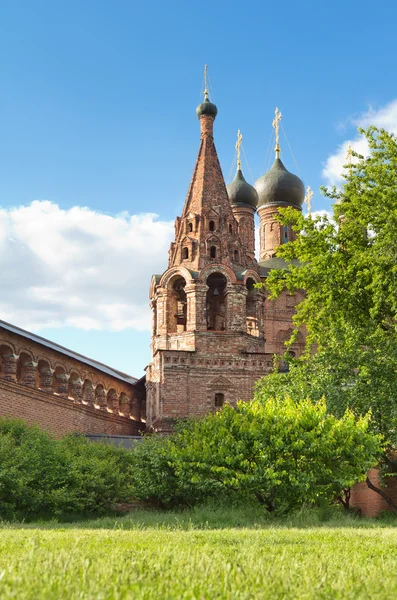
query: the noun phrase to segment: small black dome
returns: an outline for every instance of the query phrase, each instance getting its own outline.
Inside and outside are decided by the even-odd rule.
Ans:
[[[227,190],[230,201],[232,205],[250,205],[256,209],[258,202],[258,194],[255,188],[248,183],[245,179],[241,170],[242,169],[238,169],[235,176],[234,180],[227,186]]]
[[[207,115],[211,116],[216,117],[218,111],[216,105],[210,102],[207,96],[206,95],[204,102],[199,105],[196,109],[196,113],[199,119],[202,115]]]
[[[280,159],[277,158],[269,171],[255,182],[255,187],[259,195],[258,207],[270,204],[290,205],[297,207],[301,207],[304,201],[305,193],[304,185],[300,178],[288,171]]]

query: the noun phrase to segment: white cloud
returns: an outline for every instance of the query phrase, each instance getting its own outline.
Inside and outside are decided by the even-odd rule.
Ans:
[[[74,326],[83,329],[121,330],[127,328],[142,330],[150,328],[150,311],[148,305],[148,294],[151,274],[161,272],[166,268],[169,244],[173,235],[173,223],[158,220],[155,214],[128,215],[124,213],[113,217],[80,207],[64,210],[49,201],[34,201],[28,206],[0,210],[0,318],[27,329],[36,330],[45,327]]]
[[[350,120],[351,124],[366,128],[371,125],[388,130],[393,133],[397,133],[397,100],[393,100],[392,102],[377,110],[370,107],[368,111],[362,114],[358,117]],[[337,150],[327,158],[322,173],[327,185],[334,186],[332,185],[340,186],[343,181],[342,173],[343,167],[346,163],[346,156],[349,140],[347,140],[338,146]],[[351,140],[351,144],[354,150],[360,154],[367,156],[369,152],[368,144],[365,138],[357,134],[355,138]]]

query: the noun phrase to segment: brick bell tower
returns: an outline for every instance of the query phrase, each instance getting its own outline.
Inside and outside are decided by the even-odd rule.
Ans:
[[[259,267],[254,254],[254,215],[258,198],[257,191],[244,180],[239,159],[235,180],[226,188],[214,143],[213,128],[218,108],[210,101],[207,89],[204,94],[204,102],[196,108],[201,133],[199,152],[182,214],[175,222],[175,238],[170,248],[168,269],[161,275],[154,275],[151,282],[150,295],[153,318],[152,345],[152,361],[147,368],[147,424],[149,429],[165,433],[172,431],[174,419],[206,414],[228,402],[234,405],[239,399],[251,400],[253,383],[269,370],[264,347],[264,293],[253,286],[260,281]]]

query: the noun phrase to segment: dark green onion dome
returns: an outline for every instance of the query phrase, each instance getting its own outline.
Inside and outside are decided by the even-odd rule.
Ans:
[[[259,196],[258,207],[270,204],[285,205],[289,205],[297,207],[301,207],[304,201],[305,193],[304,185],[300,178],[288,171],[280,159],[276,158],[274,163],[269,171],[255,182],[255,187]]]
[[[227,191],[230,201],[232,205],[250,205],[256,209],[258,202],[258,194],[255,188],[248,183],[245,179],[241,170],[242,169],[238,169],[235,176],[234,180],[227,186]]]
[[[215,119],[216,116],[218,111],[216,105],[209,101],[208,93],[206,91],[205,95],[204,102],[199,105],[196,109],[196,113],[199,119],[202,115],[204,115],[212,116]]]

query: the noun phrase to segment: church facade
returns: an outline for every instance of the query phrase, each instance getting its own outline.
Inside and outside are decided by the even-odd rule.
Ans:
[[[290,338],[292,331],[292,316],[301,296],[284,293],[277,300],[271,301],[257,284],[264,282],[271,269],[286,266],[274,255],[279,245],[295,238],[293,231],[277,222],[278,208],[291,206],[300,211],[304,200],[305,191],[302,181],[286,169],[279,157],[278,122],[280,116],[276,109],[276,159],[271,169],[252,186],[247,183],[242,173],[239,151],[241,141],[239,133],[237,171],[232,183],[226,187],[216,151],[213,132],[217,109],[205,91],[204,101],[196,110],[200,125],[200,147],[182,215],[175,220],[175,237],[170,247],[168,269],[162,274],[153,276],[150,289],[150,297],[153,316],[152,341],[152,361],[146,371],[147,409],[147,425],[150,430],[166,433],[172,431],[174,419],[202,415],[215,410],[227,402],[233,405],[239,400],[251,400],[255,382],[273,369],[273,356],[285,352],[284,342]],[[260,221],[259,263],[255,257],[255,214],[257,210]],[[297,356],[303,351],[304,336],[300,334],[290,352]]]

